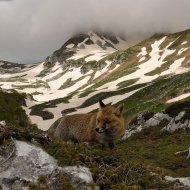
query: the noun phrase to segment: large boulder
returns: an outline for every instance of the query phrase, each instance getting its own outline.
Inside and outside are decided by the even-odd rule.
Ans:
[[[4,147],[0,147],[0,188],[5,189],[18,190],[27,189],[27,185],[31,182],[35,184],[39,177],[39,176],[43,176],[47,179],[49,188],[53,190],[54,189],[61,189],[61,185],[60,182],[61,176],[66,176],[69,178],[72,185],[75,189],[82,190],[92,189],[90,185],[93,184],[92,176],[88,168],[80,166],[66,167],[59,167],[56,160],[48,154],[41,148],[31,143],[26,142],[24,141],[14,140]]]

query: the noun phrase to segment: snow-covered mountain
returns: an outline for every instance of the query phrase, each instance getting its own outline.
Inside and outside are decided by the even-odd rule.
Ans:
[[[125,100],[126,104],[126,113],[129,117],[132,110],[136,112],[147,106],[152,107],[159,104],[166,104],[170,102],[172,98],[183,97],[189,96],[188,85],[188,76],[190,60],[190,30],[170,35],[156,35],[136,45],[125,50],[120,49],[127,46],[127,42],[118,37],[107,35],[102,35],[92,32],[86,34],[82,34],[69,40],[58,50],[51,55],[42,63],[35,65],[29,65],[14,73],[2,73],[0,76],[0,86],[4,89],[14,89],[21,92],[33,95],[33,99],[27,100],[27,107],[25,109],[33,122],[38,124],[41,129],[45,130],[58,118],[65,114],[91,111],[97,108],[96,102],[100,99],[104,99],[104,103],[111,103],[115,104]],[[154,89],[150,95],[142,96],[144,91],[149,92]],[[184,85],[178,86],[179,83]],[[168,85],[174,83],[174,85]]]
[[[93,32],[89,32],[86,34],[79,34],[70,39],[58,50],[57,50],[51,55],[47,57],[46,62],[50,62],[52,63],[59,62],[63,62],[67,60],[74,60],[83,59],[87,62],[92,61],[98,61],[110,54],[118,50],[123,50],[127,48],[127,44],[125,40],[120,37],[117,37],[110,34],[97,33]]]

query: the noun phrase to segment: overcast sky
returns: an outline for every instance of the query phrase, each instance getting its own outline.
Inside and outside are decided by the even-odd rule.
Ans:
[[[0,59],[16,62],[31,63],[40,61],[44,59],[55,50],[62,46],[65,41],[76,33],[93,29],[106,31],[114,33],[120,33],[124,34],[129,38],[146,37],[159,32],[175,32],[190,28],[190,0],[0,0]]]

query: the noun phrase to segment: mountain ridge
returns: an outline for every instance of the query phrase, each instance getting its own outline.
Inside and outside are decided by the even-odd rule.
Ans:
[[[119,44],[122,43],[127,43],[122,39],[118,37],[116,37],[110,34],[103,34],[92,32],[85,33],[81,33],[75,36],[74,36],[64,43],[64,45],[59,49],[53,52],[54,53],[46,58],[46,62],[55,63],[56,61],[63,62],[67,60],[68,59],[75,59],[73,60],[79,59],[83,57],[87,57],[92,54],[95,53],[102,53],[102,56],[107,55],[116,51],[120,49]],[[79,55],[81,50],[82,51],[83,50],[86,49],[86,52],[83,52],[83,56],[74,57],[74,53],[75,55],[79,50]],[[98,58],[101,59],[101,58],[102,57]]]

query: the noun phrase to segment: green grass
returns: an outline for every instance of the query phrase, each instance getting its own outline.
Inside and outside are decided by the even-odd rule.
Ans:
[[[132,79],[121,82],[116,86],[119,86],[119,89],[122,88],[132,85],[138,81],[140,79],[139,78],[133,79]]]
[[[53,138],[50,143],[44,142],[42,144],[43,148],[51,155],[57,159],[60,166],[77,165],[82,165],[90,168],[95,184],[104,190],[111,189],[119,190],[126,189],[130,189],[135,186],[140,189],[151,189],[155,188],[169,190],[173,188],[173,183],[166,183],[159,177],[150,175],[152,171],[160,176],[170,175],[175,177],[186,176],[190,176],[189,160],[187,160],[185,155],[174,156],[175,152],[186,149],[189,145],[190,131],[186,130],[177,131],[171,134],[165,133],[161,133],[160,130],[166,123],[162,123],[158,126],[144,129],[142,132],[134,135],[129,139],[122,142],[120,141],[116,143],[115,150],[112,151],[108,149],[102,150],[99,145],[91,146],[82,143],[80,144],[68,144],[54,140]],[[11,123],[12,127],[6,129],[7,131],[11,131],[22,134],[22,139],[28,139],[29,135],[32,131],[41,132],[37,128],[27,125],[28,121],[28,118],[22,109],[21,104],[23,101],[24,96],[17,93],[10,94],[1,92],[0,95],[0,109],[1,113],[5,112],[7,115],[0,115],[0,120],[6,119],[7,122]],[[30,184],[30,189],[48,189],[47,179],[41,175],[35,184]],[[62,188],[67,187],[68,190],[72,189],[72,188],[68,179],[61,179]],[[24,119],[26,124],[23,125],[13,118],[13,115],[23,119]],[[182,106],[177,104],[178,110],[187,109],[190,105],[184,103]],[[172,114],[173,109],[172,107],[165,111]],[[5,138],[6,134],[4,133],[0,135],[0,139]],[[12,110],[12,106],[16,108]],[[190,109],[188,109],[188,110],[190,114]],[[22,110],[21,112],[17,110]]]
[[[90,168],[96,185],[99,185],[101,189],[129,189],[136,184],[139,189],[149,189],[154,188],[169,189],[173,187],[171,183],[165,183],[155,176],[151,176],[150,172],[158,173],[161,176],[170,175],[175,177],[184,176],[190,176],[190,168],[189,161],[185,155],[175,156],[174,153],[178,151],[186,149],[189,145],[190,131],[181,130],[171,134],[161,133],[160,131],[164,125],[162,122],[159,126],[144,129],[143,131],[134,135],[129,139],[125,141],[117,143],[114,151],[108,150],[109,149],[101,150],[99,145],[90,147],[83,144],[70,145],[57,142],[54,144],[46,145],[45,148],[48,152],[58,160],[59,165],[63,166],[66,165],[83,165]]]
[[[125,106],[125,115],[126,117],[130,117],[135,114],[139,112],[147,109],[148,110],[157,112],[162,110],[166,108],[168,105],[164,103],[169,99],[173,98],[179,95],[184,93],[187,88],[188,90],[188,88],[190,84],[189,79],[190,81],[190,77],[189,73],[184,73],[184,74],[172,76],[168,78],[164,79],[162,78],[153,82],[148,86],[137,92],[128,98],[123,101]]]
[[[25,99],[24,101],[25,95],[26,94],[18,94],[17,92],[9,93],[4,92],[0,91],[0,121],[4,120],[8,123],[12,125],[25,127],[28,126],[29,122],[28,121],[28,117],[25,112],[22,108],[22,107],[20,106],[25,104]]]
[[[179,38],[168,48],[170,49],[174,49],[180,46],[182,42],[183,43],[185,41],[190,41],[190,30],[186,30],[186,31],[179,33]]]
[[[85,78],[87,76],[84,76],[80,77],[80,78],[76,80],[72,80],[72,78],[66,79],[68,80],[64,82],[64,84],[58,89],[60,90],[68,88],[72,86],[76,83]]]
[[[175,152],[187,149],[189,146],[190,130],[181,130],[171,134],[167,133],[161,133],[160,131],[163,126],[156,126],[158,127],[146,128],[141,132],[132,136],[131,139],[126,142],[127,146],[126,147],[125,143],[121,145],[122,149],[128,152],[128,159],[139,162],[143,162],[150,165],[157,167],[163,168],[168,174],[177,177],[181,176],[186,177],[190,177],[190,168],[189,161],[186,157],[188,155],[183,155],[175,156],[174,154]]]

